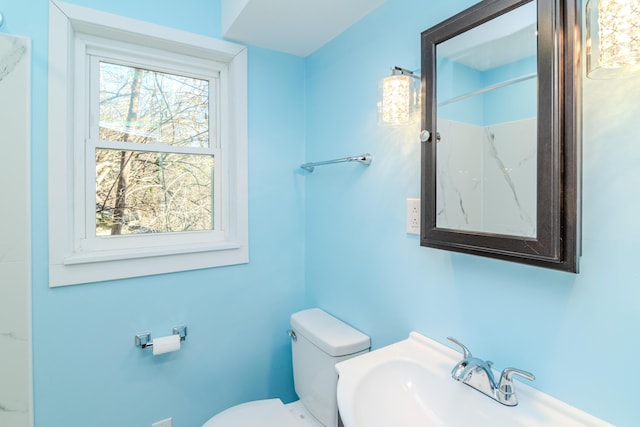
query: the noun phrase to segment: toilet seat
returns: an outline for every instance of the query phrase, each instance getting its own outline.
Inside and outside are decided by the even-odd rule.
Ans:
[[[252,401],[232,407],[214,416],[205,423],[202,427],[300,427],[300,423],[292,416],[290,412],[279,399],[267,399],[265,400]]]

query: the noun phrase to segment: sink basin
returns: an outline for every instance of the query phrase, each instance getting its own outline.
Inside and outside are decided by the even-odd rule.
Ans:
[[[451,378],[450,370],[462,357],[458,352],[413,331],[408,339],[337,364],[338,376],[337,397],[340,414],[345,427],[490,427],[500,426],[519,427],[547,427],[553,425],[566,427],[613,426],[607,423],[520,382],[515,385],[519,401],[518,406],[508,407]]]

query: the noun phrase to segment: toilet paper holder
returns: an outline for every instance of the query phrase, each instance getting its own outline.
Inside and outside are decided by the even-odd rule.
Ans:
[[[151,333],[142,333],[135,336],[135,346],[140,347],[143,349],[147,348],[151,348],[153,346],[153,342],[151,339]],[[187,326],[178,326],[173,328],[172,335],[180,335],[180,341],[185,341],[187,334]]]

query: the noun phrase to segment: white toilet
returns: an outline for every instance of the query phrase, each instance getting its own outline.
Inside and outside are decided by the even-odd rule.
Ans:
[[[369,337],[319,309],[315,308],[293,313],[290,320],[291,325],[293,370],[295,390],[301,400],[285,405],[278,399],[259,400],[237,405],[218,414],[207,421],[202,427],[338,427],[338,412],[336,394],[338,376],[335,367],[336,363],[368,352],[370,345]]]

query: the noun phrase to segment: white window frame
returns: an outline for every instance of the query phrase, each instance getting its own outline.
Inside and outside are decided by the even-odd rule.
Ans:
[[[86,219],[74,223],[76,236],[84,236],[78,240],[80,252],[100,253],[104,259],[111,249],[114,255],[123,258],[130,258],[138,254],[145,256],[150,246],[156,248],[174,248],[178,245],[185,246],[211,241],[219,242],[224,240],[224,230],[228,229],[228,211],[226,203],[221,207],[221,200],[228,198],[221,184],[226,161],[221,145],[227,140],[226,126],[222,126],[222,118],[217,99],[227,97],[226,89],[228,78],[226,65],[213,61],[198,61],[194,58],[146,48],[142,49],[129,44],[112,42],[106,45],[98,38],[79,35],[76,42],[76,69],[88,68],[87,79],[75,78],[76,88],[90,88],[82,94],[83,98],[75,112],[76,152],[78,159],[85,159],[85,166],[79,160],[75,166],[75,176],[86,175],[84,182],[76,180],[76,195],[84,194],[84,198],[74,203],[77,217]],[[95,152],[97,148],[118,149],[125,151],[140,151],[211,155],[216,159],[213,182],[215,224],[212,230],[139,235],[122,235],[114,237],[95,236]],[[209,115],[213,123],[211,146],[206,148],[174,147],[158,143],[141,144],[136,143],[101,141],[97,138],[99,122],[99,81],[98,68],[101,61],[114,63],[207,80],[216,94],[210,98]],[[76,258],[83,260],[85,255]]]
[[[49,190],[49,283],[52,287],[246,263],[248,259],[247,106],[247,49],[243,46],[57,1],[50,0],[49,33],[48,144]],[[95,176],[91,175],[90,157],[85,152],[96,145],[89,139],[88,91],[91,84],[88,63],[91,55],[103,55],[113,52],[116,58],[139,58],[138,64],[152,66],[159,53],[171,63],[166,70],[170,72],[184,66],[185,59],[201,74],[208,72],[219,79],[219,132],[213,152],[216,160],[216,186],[220,186],[216,198],[222,201],[217,211],[221,218],[215,231],[118,236],[114,239],[96,239],[89,225],[96,213],[89,193],[95,189]]]

